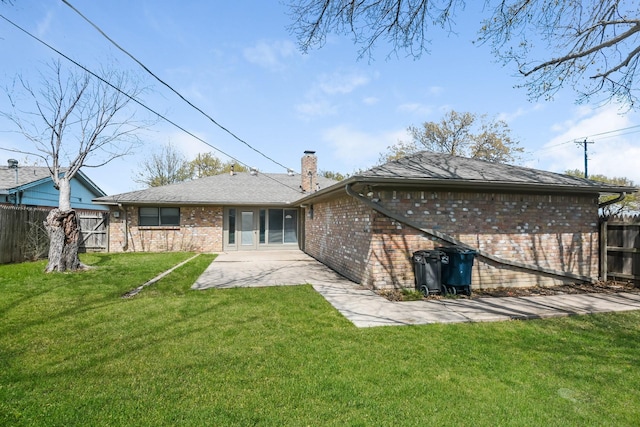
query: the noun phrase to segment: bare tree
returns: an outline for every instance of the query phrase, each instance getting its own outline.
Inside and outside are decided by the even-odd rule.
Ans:
[[[495,53],[506,62],[516,62],[519,71],[526,79],[524,85],[532,98],[550,97],[563,86],[568,85],[578,92],[580,101],[587,101],[596,94],[605,93],[607,99],[618,99],[633,107],[637,100],[638,88],[636,72],[640,58],[640,9],[635,1],[625,0],[585,1],[563,0],[505,0],[498,2],[491,17],[486,20],[481,30],[481,41],[492,43]],[[531,57],[531,52],[549,52],[552,56],[540,59]]]
[[[506,63],[515,63],[525,82],[521,86],[526,87],[531,98],[551,97],[563,86],[572,87],[578,94],[578,101],[586,101],[597,94],[608,100],[619,99],[634,108],[638,95],[637,70],[640,57],[640,20],[637,2],[633,0],[485,0],[486,19],[478,23],[479,42],[492,44],[495,55]],[[378,42],[390,43],[394,50],[404,50],[416,58],[427,52],[430,41],[428,34],[435,30],[453,31],[456,16],[464,12],[465,0],[290,0],[290,9],[293,22],[289,29],[296,35],[303,51],[324,45],[328,33],[351,34],[355,43],[361,46],[360,55],[370,54]]]
[[[63,70],[59,61],[52,61],[45,72],[40,74],[40,84],[37,88],[19,75],[14,82],[14,87],[6,90],[14,110],[1,114],[14,123],[18,131],[34,146],[35,150],[12,149],[8,150],[40,158],[49,169],[54,185],[59,191],[59,206],[51,211],[45,224],[50,238],[49,259],[46,272],[77,270],[84,267],[78,257],[78,249],[80,232],[75,212],[72,208],[70,199],[71,181],[82,168],[98,167],[129,153],[138,142],[137,132],[146,126],[141,122],[136,122],[131,111],[126,108],[130,100],[142,91],[135,81],[125,72],[103,71],[99,79],[89,73],[72,70]]]
[[[389,147],[387,151],[381,154],[380,163],[400,158],[422,150],[446,153],[453,155],[469,157],[499,163],[511,163],[517,161],[523,149],[511,135],[510,129],[504,121],[498,120],[489,121],[484,115],[480,116],[467,112],[459,113],[452,110],[446,114],[439,122],[425,122],[420,127],[410,126],[408,130],[412,136],[412,141],[408,142],[401,141]]]
[[[156,187],[170,184],[185,181],[191,178],[191,174],[189,168],[189,163],[184,155],[173,144],[168,143],[158,151],[152,153],[141,162],[139,171],[133,180],[149,187]]]
[[[140,168],[134,180],[149,187],[154,187],[176,183],[229,172],[233,169],[236,172],[246,172],[248,169],[242,165],[236,164],[230,161],[224,162],[211,153],[199,153],[193,160],[188,161],[183,153],[170,142],[162,147],[159,151],[153,153],[140,164]]]

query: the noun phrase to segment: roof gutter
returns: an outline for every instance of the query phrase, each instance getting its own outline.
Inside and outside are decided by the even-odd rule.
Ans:
[[[605,186],[577,186],[573,184],[560,184],[528,183],[501,181],[464,180],[456,179],[419,179],[376,177],[353,177],[357,180],[351,181],[364,184],[377,185],[390,185],[403,187],[426,186],[433,189],[441,189],[472,190],[476,191],[480,189],[487,191],[505,191],[536,192],[553,193],[557,192],[566,193],[584,193],[588,194],[601,193],[612,193],[617,194],[622,191],[626,193],[638,191],[636,187],[615,187],[613,188]]]
[[[345,180],[299,199],[296,203],[312,203],[312,200],[321,200],[342,191],[345,185],[354,185],[358,184],[375,186],[393,186],[404,188],[418,187],[422,189],[427,188],[435,190],[485,191],[508,192],[520,192],[536,194],[564,194],[568,193],[577,194],[608,194],[633,193],[639,190],[635,187],[618,187],[612,188],[605,186],[579,186],[566,184],[562,185],[532,184],[513,182],[494,182],[446,179],[409,179],[401,177],[374,177],[352,176]]]
[[[386,216],[420,231],[426,234],[455,245],[476,251],[477,255],[486,260],[499,265],[514,267],[520,269],[540,273],[557,278],[577,280],[582,282],[595,283],[594,279],[589,277],[542,267],[517,261],[508,260],[501,258],[482,250],[470,246],[462,242],[447,234],[436,231],[437,230],[423,228],[409,219],[393,212],[357,193],[350,187],[354,184],[350,183],[344,186],[346,193],[376,211],[381,213]]]

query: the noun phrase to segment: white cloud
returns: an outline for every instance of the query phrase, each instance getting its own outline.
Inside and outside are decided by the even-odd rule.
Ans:
[[[378,104],[380,100],[376,97],[370,96],[371,97],[366,97],[362,100],[363,104],[371,106],[372,105],[374,105]]]
[[[316,100],[298,104],[295,107],[296,110],[301,117],[307,119],[324,116],[332,115],[336,114],[338,110],[336,106],[331,104],[328,100]]]
[[[341,125],[323,131],[322,139],[329,144],[334,158],[343,165],[343,170],[350,172],[356,169],[365,168],[369,168],[378,161],[380,153],[386,151],[387,147],[396,143],[400,140],[409,138],[405,129],[375,133],[367,132],[351,128],[346,125]]]
[[[532,108],[527,108],[519,107],[516,111],[508,112],[503,112],[497,115],[497,120],[501,120],[507,123],[513,122],[515,120],[526,115],[544,108],[543,104],[537,103]]]
[[[575,127],[579,121],[589,117],[590,114],[593,114],[594,110],[588,106],[580,106],[576,108],[575,107],[573,117],[562,122],[554,124],[551,129],[556,132],[562,132],[569,128]],[[608,109],[604,107],[603,111],[608,111]],[[600,109],[595,111],[601,111]]]
[[[546,144],[542,149],[534,153],[538,160],[529,163],[532,167],[559,172],[574,169],[584,170],[584,145],[580,143],[586,140],[594,144],[587,144],[589,175],[600,174],[612,177],[626,177],[640,184],[640,171],[637,166],[636,159],[640,158],[640,144],[636,134],[625,134],[625,132],[610,132],[634,126],[640,119],[637,113],[621,114],[616,105],[596,110],[591,110],[589,115],[584,108],[576,109],[574,117],[561,123],[555,124],[552,128],[560,133]]]
[[[295,106],[296,110],[303,119],[307,119],[336,114],[338,111],[338,105],[331,100],[338,95],[347,95],[351,93],[361,86],[366,85],[372,80],[365,74],[354,71],[347,73],[337,72],[329,74],[324,74],[319,77],[306,94],[306,101],[300,103]],[[378,102],[373,98],[365,98],[372,102]]]
[[[397,111],[401,113],[405,113],[414,115],[419,116],[423,118],[429,115],[433,112],[433,107],[429,106],[419,103],[406,103],[398,106]]]
[[[347,94],[352,92],[357,88],[368,84],[371,80],[367,75],[356,72],[345,73],[339,72],[334,72],[336,73],[322,75],[319,80],[318,87],[322,92],[329,95],[342,94]]]
[[[442,94],[445,90],[443,87],[439,86],[432,86],[428,88],[427,93],[430,95],[437,96]]]
[[[47,32],[48,32],[53,20],[53,12],[51,11],[50,10],[42,20],[38,22],[36,30],[36,34],[40,37],[44,37]]]
[[[275,41],[271,42],[261,41],[257,42],[254,46],[246,48],[243,51],[244,58],[249,62],[272,71],[277,71],[282,69],[286,66],[284,60],[294,55],[296,51],[295,45],[290,41],[286,40],[284,41]]]

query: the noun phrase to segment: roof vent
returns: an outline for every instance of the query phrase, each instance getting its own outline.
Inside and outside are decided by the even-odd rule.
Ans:
[[[251,169],[250,167],[250,174],[254,176],[255,176],[259,173],[258,172],[257,168],[252,167]]]
[[[294,176],[294,174],[295,174],[293,170],[289,169],[287,171],[288,176]]]

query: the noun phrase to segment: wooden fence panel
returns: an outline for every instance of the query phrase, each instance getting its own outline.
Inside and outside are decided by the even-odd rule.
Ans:
[[[50,210],[48,209],[19,207],[0,205],[0,264],[45,258],[48,254],[49,240],[43,224]],[[108,214],[102,211],[78,211],[78,217],[81,229],[81,237],[80,252],[106,251],[108,240]]]
[[[43,223],[50,210],[45,209],[14,207],[10,206],[0,206],[0,263],[20,262],[40,258],[48,252],[48,239]]]
[[[607,278],[629,280],[640,284],[640,217],[636,216],[628,216],[624,217],[616,217],[603,220],[601,230],[601,242],[603,250],[602,264],[602,268],[605,273]]]

